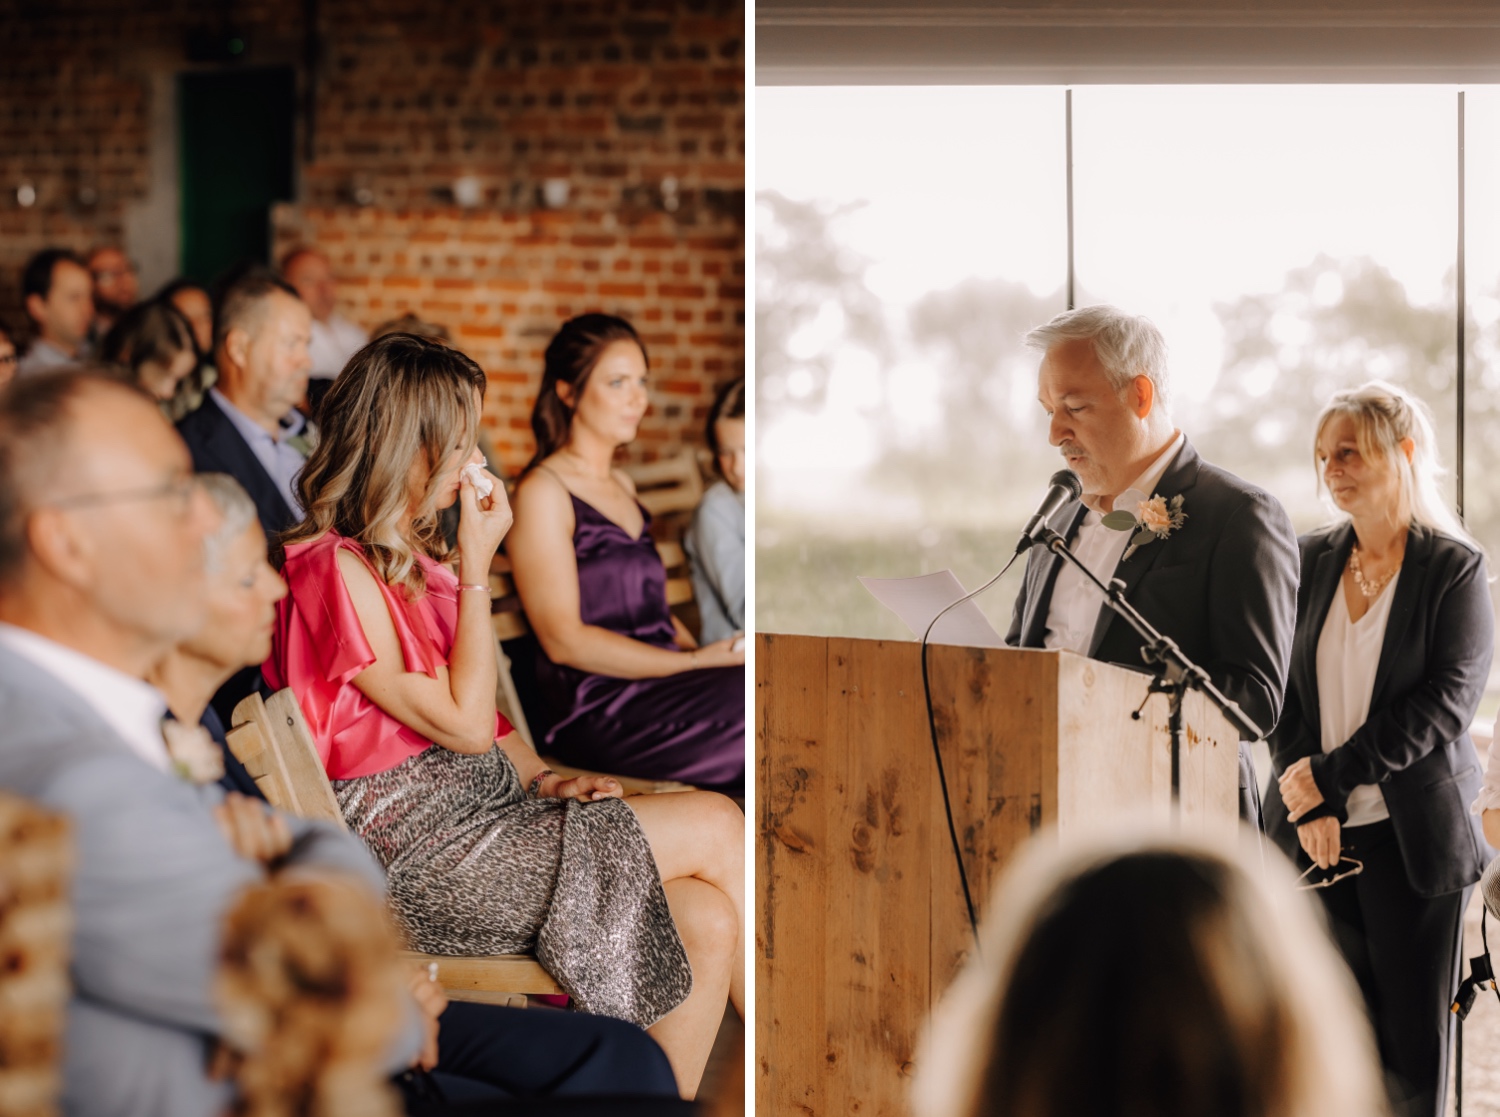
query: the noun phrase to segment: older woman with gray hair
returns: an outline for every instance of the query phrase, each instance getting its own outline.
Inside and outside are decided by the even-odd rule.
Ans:
[[[267,560],[267,544],[253,502],[236,479],[224,474],[201,474],[197,482],[208,493],[220,516],[220,524],[206,543],[209,591],[204,627],[155,666],[150,680],[165,694],[172,718],[181,726],[202,726],[218,745],[222,756],[224,787],[251,796],[261,795],[250,776],[227,749],[225,727],[210,703],[216,691],[241,669],[261,663],[269,655],[275,603],[287,594],[285,583]],[[191,739],[181,733],[168,735],[185,742]]]

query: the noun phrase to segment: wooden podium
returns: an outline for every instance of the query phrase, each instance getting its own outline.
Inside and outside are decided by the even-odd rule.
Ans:
[[[914,1052],[929,1011],[966,957],[972,942],[943,808],[925,713],[918,644],[762,634],[756,636],[757,971],[756,1008],[757,1113],[783,1117],[903,1117]],[[1146,696],[1149,676],[1062,652],[932,646],[929,659],[935,715],[965,867],[981,917],[992,886],[1013,850],[1040,830],[1062,840],[1125,812],[1170,818],[1170,748],[1165,697],[1153,695],[1140,722],[1130,716]],[[1233,841],[1237,826],[1238,734],[1195,692],[1186,701],[1181,806],[1183,828]]]

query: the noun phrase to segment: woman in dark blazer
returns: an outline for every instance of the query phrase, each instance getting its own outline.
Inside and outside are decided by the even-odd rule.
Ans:
[[[1302,537],[1298,615],[1285,708],[1269,743],[1278,782],[1269,787],[1265,807],[1268,833],[1285,852],[1328,886],[1319,889],[1337,944],[1360,984],[1374,1025],[1395,1114],[1442,1117],[1452,994],[1456,986],[1463,911],[1487,853],[1476,819],[1467,810],[1480,786],[1477,755],[1467,731],[1484,691],[1493,651],[1493,623],[1484,556],[1438,495],[1432,424],[1421,404],[1391,385],[1375,382],[1335,396],[1317,421],[1316,451],[1324,485],[1345,520]]]

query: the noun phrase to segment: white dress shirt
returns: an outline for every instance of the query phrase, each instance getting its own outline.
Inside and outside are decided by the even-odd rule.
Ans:
[[[1317,644],[1316,665],[1322,752],[1326,754],[1345,744],[1368,718],[1374,684],[1397,579],[1393,578],[1370,604],[1367,612],[1357,621],[1351,621],[1342,581],[1338,587]],[[1355,788],[1346,799],[1347,820],[1344,825],[1350,827],[1370,824],[1390,817],[1379,785],[1366,783]]]
[[[1055,581],[1048,612],[1043,646],[1087,655],[1104,601],[1098,590],[1070,563],[1064,561]],[[1103,513],[1088,497],[1084,499],[1089,508],[1070,546],[1075,555],[1105,584],[1109,583],[1134,532],[1113,530],[1102,525]],[[1156,486],[1185,443],[1185,435],[1180,433],[1125,491],[1114,499],[1113,508],[1137,515],[1137,505],[1150,499]]]
[[[165,698],[155,687],[79,652],[28,630],[0,622],[0,641],[13,652],[32,662],[74,692],[147,763],[164,772],[173,772],[160,724],[168,708]]]
[[[368,336],[360,327],[334,312],[326,323],[313,320],[309,353],[312,363],[311,378],[335,379],[353,355],[367,343]]]

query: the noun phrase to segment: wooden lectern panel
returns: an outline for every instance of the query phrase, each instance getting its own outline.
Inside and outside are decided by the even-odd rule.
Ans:
[[[757,1112],[774,1115],[903,1114],[914,1053],[925,1019],[972,947],[928,734],[917,644],[761,634],[757,638]],[[1171,810],[1165,699],[1154,696],[1141,722],[1129,718],[1146,694],[1147,676],[1062,653],[1018,649],[929,648],[935,713],[960,845],[980,912],[1011,853],[1036,832],[1052,826],[1063,839],[1120,811]],[[1238,742],[1218,713],[1190,695],[1183,773],[1183,824],[1234,833]]]

